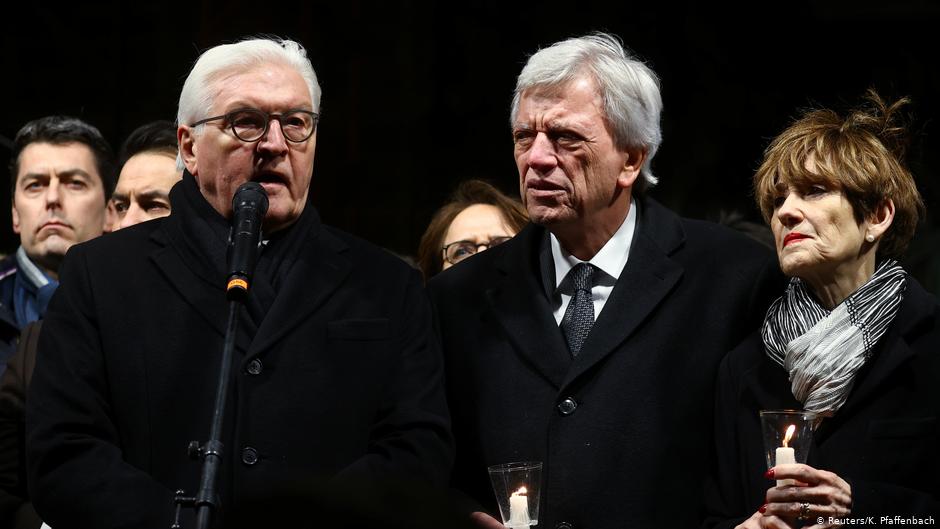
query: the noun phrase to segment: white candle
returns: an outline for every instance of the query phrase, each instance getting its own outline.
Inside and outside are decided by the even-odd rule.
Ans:
[[[510,518],[506,525],[510,527],[515,527],[530,526],[530,521],[528,507],[528,502],[526,494],[528,489],[522,487],[510,495]]]
[[[792,464],[796,463],[794,449],[790,447],[778,447],[776,450],[776,465],[787,464]],[[796,480],[790,479],[778,479],[776,482],[778,486],[794,485]]]
[[[775,457],[775,466],[783,464],[795,464],[796,462],[794,449],[787,446],[795,431],[795,425],[790,425],[787,429],[784,438],[782,447],[776,448]],[[784,486],[795,485],[796,481],[792,479],[778,479],[776,482],[778,486]]]

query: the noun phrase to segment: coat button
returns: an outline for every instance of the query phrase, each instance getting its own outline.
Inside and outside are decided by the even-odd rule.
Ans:
[[[256,464],[258,460],[258,454],[257,450],[251,447],[247,447],[242,450],[241,459],[244,464],[250,466]]]
[[[566,522],[560,522],[556,524],[555,529],[573,529],[573,527],[570,523]]]
[[[574,413],[578,405],[576,401],[573,398],[569,397],[561,401],[557,406],[558,412],[565,416],[570,415]]]
[[[250,361],[247,366],[247,372],[252,375],[258,375],[262,372],[263,366],[260,360],[256,358]]]

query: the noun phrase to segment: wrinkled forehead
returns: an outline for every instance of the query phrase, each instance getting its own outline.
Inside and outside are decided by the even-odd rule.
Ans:
[[[560,84],[534,86],[525,90],[522,94],[511,126],[527,128],[535,124],[553,126],[568,126],[580,123],[585,126],[592,126],[597,119],[609,130],[609,124],[607,119],[603,100],[595,82],[590,78],[579,78]]]
[[[595,99],[600,100],[601,96],[598,84],[593,76],[582,72],[576,72],[575,74],[558,79],[551,82],[531,85],[522,90],[520,97],[522,99],[545,98],[564,99],[568,99],[573,96],[576,91],[583,94],[590,93]]]
[[[290,64],[278,62],[261,62],[248,65],[240,65],[216,72],[208,78],[210,105],[211,110],[216,113],[231,110],[231,106],[256,107],[266,110],[276,108],[280,110],[295,109],[313,110],[312,97],[309,87],[300,73]]]

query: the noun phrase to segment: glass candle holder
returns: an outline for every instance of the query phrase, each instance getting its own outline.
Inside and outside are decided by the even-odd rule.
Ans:
[[[765,456],[768,469],[783,464],[806,463],[809,450],[812,443],[812,431],[816,413],[797,410],[764,410],[760,412]],[[777,480],[777,486],[794,485],[795,481],[791,479]]]
[[[506,527],[515,528],[527,527],[538,524],[542,462],[511,462],[488,467],[489,475],[498,504],[503,523]]]

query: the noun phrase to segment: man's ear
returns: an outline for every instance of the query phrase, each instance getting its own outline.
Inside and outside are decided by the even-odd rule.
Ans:
[[[20,234],[19,218],[15,203],[11,206],[12,220],[12,224],[13,230],[15,234]]]
[[[617,180],[618,187],[623,188],[628,188],[633,186],[640,173],[647,156],[647,152],[644,148],[632,147],[622,151],[625,155],[624,165]]]
[[[196,159],[196,146],[195,144],[196,134],[191,127],[184,125],[179,125],[177,132],[178,144],[180,157],[185,167],[191,174],[195,175],[198,171]]]

